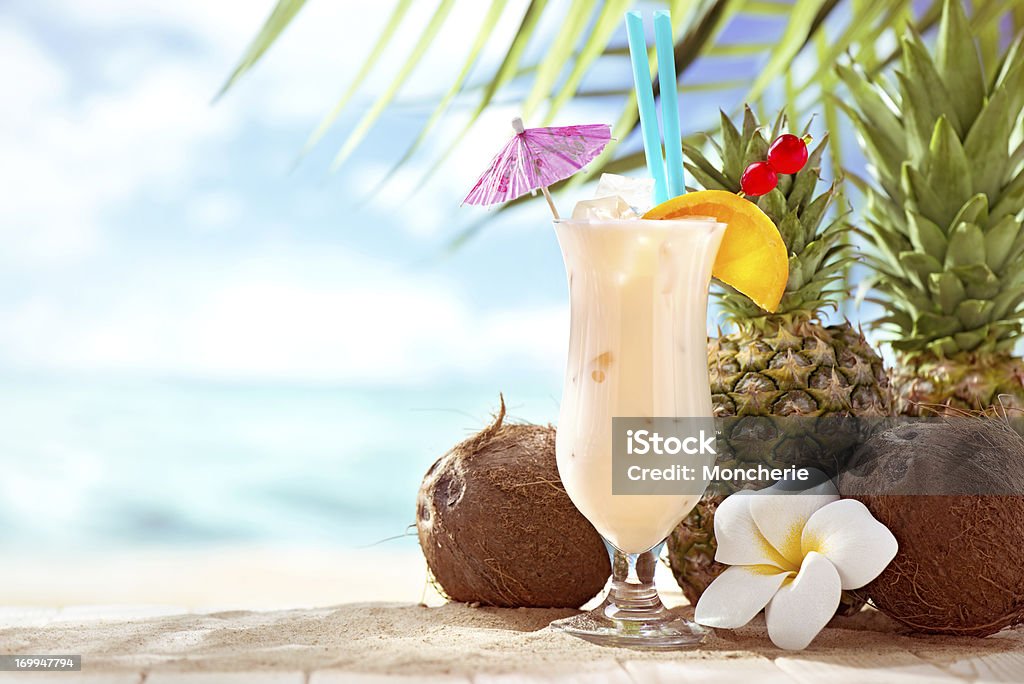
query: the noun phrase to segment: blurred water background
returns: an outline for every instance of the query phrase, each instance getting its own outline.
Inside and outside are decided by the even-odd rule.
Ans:
[[[438,389],[167,381],[93,381],[7,376],[0,397],[3,430],[0,487],[0,544],[9,549],[70,552],[254,543],[360,547],[403,534],[414,519],[414,497],[422,475],[437,456],[479,427],[499,402],[495,386],[449,383]],[[544,422],[556,416],[559,381],[527,383],[512,377],[505,382],[510,416]],[[408,548],[410,539],[386,541],[387,548]]]

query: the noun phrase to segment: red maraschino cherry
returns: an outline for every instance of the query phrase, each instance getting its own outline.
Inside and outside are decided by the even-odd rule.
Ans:
[[[746,168],[741,177],[741,189],[747,196],[760,196],[766,194],[775,188],[778,183],[777,173],[767,161],[753,162]]]
[[[807,144],[804,139],[792,134],[783,134],[774,141],[768,149],[767,160],[776,173],[783,174],[794,174],[800,171],[806,163],[808,158]]]

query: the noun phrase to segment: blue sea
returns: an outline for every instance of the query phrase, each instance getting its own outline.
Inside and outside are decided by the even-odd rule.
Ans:
[[[414,517],[416,491],[426,469],[451,446],[483,427],[498,404],[498,392],[504,391],[511,418],[554,423],[562,378],[516,379],[502,386],[444,382],[422,387],[350,387],[240,384],[179,380],[112,380],[108,378],[5,376],[0,385],[0,548],[42,552],[191,545],[284,543],[360,547],[405,534]],[[403,548],[415,543],[412,537],[382,542]]]

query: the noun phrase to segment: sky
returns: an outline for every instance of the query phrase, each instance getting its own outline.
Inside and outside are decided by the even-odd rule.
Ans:
[[[263,381],[354,383],[423,383],[435,378],[522,366],[543,372],[559,369],[564,351],[564,276],[543,204],[502,222],[452,257],[440,257],[459,225],[482,216],[481,209],[459,208],[459,201],[505,138],[512,110],[504,106],[490,112],[431,183],[412,196],[410,183],[458,130],[442,125],[420,159],[369,203],[363,199],[430,111],[422,103],[445,89],[466,49],[456,41],[439,40],[401,94],[408,105],[389,112],[341,172],[330,174],[328,164],[344,133],[396,69],[402,51],[391,53],[324,143],[292,170],[304,140],[346,85],[388,12],[361,12],[362,3],[311,2],[261,65],[215,105],[213,96],[273,5],[269,2],[49,1],[5,4],[0,14],[0,86],[8,104],[0,109],[0,187],[0,280],[7,295],[0,304],[0,368],[9,372],[149,375]],[[445,31],[466,34],[483,15],[480,3],[460,3]],[[395,43],[409,46],[430,4],[418,3]]]

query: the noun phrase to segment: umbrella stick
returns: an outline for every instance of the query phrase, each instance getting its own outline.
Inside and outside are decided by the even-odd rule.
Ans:
[[[541,190],[554,216],[555,220],[561,220],[560,215],[554,203],[551,195],[546,186],[541,186]]]

